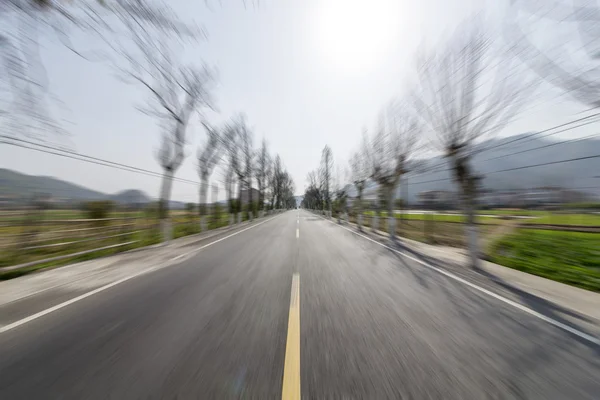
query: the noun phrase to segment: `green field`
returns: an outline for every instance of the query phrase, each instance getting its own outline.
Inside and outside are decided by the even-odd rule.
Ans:
[[[519,219],[519,223],[528,224],[567,225],[596,226],[600,227],[600,214],[588,213],[575,213],[553,212],[534,210],[481,210],[475,220],[481,224],[502,224],[503,217],[516,216],[529,216],[533,218]],[[432,218],[436,221],[443,222],[452,222],[461,223],[465,221],[465,217],[461,215],[445,215],[445,212],[440,214],[404,214],[404,219],[411,220],[426,220]],[[365,211],[364,214],[369,217],[374,215],[374,211]],[[387,212],[380,212],[381,217],[387,217]],[[493,215],[497,215],[500,217],[485,216],[481,216],[481,214]],[[401,214],[397,213],[395,215],[397,219],[401,218]]]
[[[404,214],[403,218],[407,220],[422,221],[433,220],[437,222],[464,223],[465,217],[461,215],[430,214]],[[501,219],[493,217],[485,217],[477,216],[476,219],[477,222],[483,224],[497,224],[501,222]],[[371,217],[375,214],[373,211],[367,211],[363,215]],[[402,215],[398,213],[395,214],[396,219],[401,219]],[[382,217],[387,217],[387,212],[381,212],[380,215]]]
[[[548,212],[544,211],[536,210],[512,209],[496,209],[492,210],[481,210],[477,211],[478,214],[485,215],[512,216],[533,216],[544,215]]]
[[[589,290],[600,292],[600,234],[528,229],[519,229],[517,232],[502,238],[492,245],[489,256],[490,261],[512,268]]]
[[[524,223],[533,224],[567,225],[596,226],[600,226],[600,214],[574,214],[552,213],[544,213],[546,214],[532,219],[523,220]]]
[[[466,247],[464,225],[455,219],[446,219],[442,220],[443,215],[439,215],[434,219],[422,219],[414,218],[401,221],[397,219],[395,227],[398,235],[409,239],[432,244],[456,247]],[[485,224],[478,227],[479,232],[484,239],[498,227],[492,224]],[[367,217],[363,219],[363,226],[367,229],[372,228],[372,218]],[[384,219],[379,221],[378,229],[382,231],[387,231],[387,221]],[[356,223],[356,216],[350,216],[350,222]],[[414,215],[416,218],[420,215]]]
[[[109,218],[123,218],[109,221],[98,221],[94,220],[76,221],[78,219],[86,219],[86,215],[76,210],[70,211],[59,210],[45,212],[35,216],[37,222],[33,225],[31,218],[13,215],[0,215],[0,220],[3,224],[0,228],[0,267],[11,266],[113,245],[122,244],[126,245],[91,253],[48,262],[17,270],[0,272],[0,280],[14,278],[41,269],[54,267],[92,259],[161,242],[157,218],[144,217],[142,212],[112,213]],[[171,212],[171,218],[173,225],[173,238],[200,233],[199,216],[181,211]],[[208,218],[208,229],[214,229],[226,226],[229,221],[229,215],[223,212],[218,219]],[[23,243],[22,234],[29,238],[28,243]],[[37,248],[22,249],[29,246],[42,246]],[[68,244],[55,246],[46,245],[67,243]],[[124,227],[119,226],[126,223],[132,225]],[[132,241],[136,243],[125,244]],[[116,235],[118,237],[106,237]]]

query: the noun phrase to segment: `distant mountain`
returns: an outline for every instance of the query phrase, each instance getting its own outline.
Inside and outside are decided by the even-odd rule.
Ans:
[[[109,197],[111,200],[118,203],[129,204],[145,204],[151,202],[152,200],[147,194],[139,190],[127,190],[123,191]]]
[[[594,177],[600,175],[600,157],[578,161],[552,164],[540,167],[528,168],[504,172],[499,171],[514,168],[587,156],[600,154],[600,139],[575,140],[564,143],[565,139],[554,141],[527,133],[522,135],[490,140],[478,145],[481,150],[474,156],[472,164],[475,171],[482,176],[484,188],[493,190],[520,189],[548,186],[558,186],[569,189],[579,189],[600,195],[600,179]],[[35,194],[46,194],[56,199],[83,200],[110,199],[122,203],[146,203],[154,200],[140,190],[128,190],[112,195],[105,194],[82,186],[47,176],[31,176],[7,169],[0,169],[0,197],[28,199]],[[408,178],[408,197],[410,202],[414,202],[420,192],[435,190],[457,190],[449,172],[448,160],[441,157],[435,157],[422,161],[429,172],[410,174]],[[363,195],[377,197],[377,185],[373,182],[368,182]],[[170,208],[185,209],[185,203],[171,200]],[[357,195],[350,187],[349,196]],[[297,202],[301,201],[301,196],[296,196]],[[597,189],[582,189],[590,187]]]
[[[593,138],[561,143],[569,139],[550,140],[526,134],[486,141],[478,146],[482,150],[474,156],[472,164],[475,171],[483,177],[483,187],[492,190],[521,189],[545,186],[557,186],[570,189],[578,189],[598,194],[599,190],[589,189],[580,189],[590,187],[600,189],[600,179],[594,178],[600,170],[600,158],[595,158],[503,172],[497,171],[600,154],[600,140]],[[419,192],[434,190],[457,190],[449,171],[448,160],[441,157],[435,157],[425,161],[426,169],[439,166],[432,171],[419,174],[411,174],[408,179],[409,202],[415,201]]]
[[[100,192],[72,183],[51,177],[43,176],[34,176],[21,173],[7,169],[0,169],[0,197],[6,197],[16,199],[29,199],[36,195],[45,195],[57,200],[74,201],[97,200],[110,200],[124,204],[144,204],[153,201],[147,194],[139,190],[126,190],[113,195],[110,195]],[[179,202],[173,202],[179,207]]]
[[[186,208],[186,203],[178,201],[174,201],[172,200],[170,201],[169,202],[169,209],[177,209],[182,210]]]
[[[22,198],[30,198],[35,194],[41,194],[50,195],[55,198],[63,198],[77,200],[103,199],[108,198],[106,194],[96,191],[68,182],[54,178],[45,176],[31,176],[7,169],[0,169],[0,196],[6,196]]]

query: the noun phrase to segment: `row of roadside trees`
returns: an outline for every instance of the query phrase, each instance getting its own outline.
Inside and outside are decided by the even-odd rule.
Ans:
[[[362,229],[362,197],[365,186],[370,182],[377,185],[387,204],[390,235],[395,233],[394,202],[398,186],[407,173],[424,172],[445,166],[425,167],[428,154],[442,154],[457,188],[466,218],[466,234],[472,268],[477,268],[479,263],[478,235],[475,220],[478,190],[484,177],[473,169],[472,160],[475,154],[486,150],[481,144],[505,128],[520,111],[525,101],[530,99],[539,83],[546,81],[568,91],[577,99],[597,107],[597,84],[590,80],[591,73],[573,74],[562,68],[560,60],[546,58],[519,29],[516,13],[531,14],[534,9],[528,0],[514,1],[501,35],[491,33],[488,24],[481,19],[464,21],[451,37],[436,48],[422,50],[416,58],[416,73],[401,96],[388,103],[381,112],[373,130],[364,130],[358,149],[350,158],[350,182],[355,186],[359,228]],[[325,210],[331,205],[331,192],[322,180],[316,185],[315,174],[311,173],[308,178],[309,183],[304,198],[304,207]],[[599,22],[600,14],[597,8],[576,6],[574,12],[568,13],[565,6],[559,13],[570,16],[565,21],[581,25]]]
[[[207,136],[206,140],[198,149],[198,162],[200,182],[199,211],[201,217],[205,218],[208,212],[207,203],[207,191],[213,171],[220,165],[223,171],[223,181],[225,186],[229,212],[233,213],[245,211],[250,212],[262,212],[266,210],[289,208],[295,207],[294,184],[279,155],[272,156],[268,147],[267,141],[263,139],[258,149],[253,148],[253,134],[251,128],[247,125],[245,116],[241,114],[219,126],[212,126],[207,123],[203,123]],[[253,195],[255,189],[257,193],[256,199]],[[246,211],[242,206],[245,201]],[[167,201],[164,197],[161,201]]]
[[[0,19],[15,33],[6,37],[0,31],[0,53],[5,55],[0,83],[7,82],[8,93],[12,101],[3,104],[0,115],[7,117],[3,124],[15,137],[22,134],[36,139],[47,133],[62,132],[62,128],[52,114],[53,107],[47,100],[51,97],[39,54],[39,32],[58,39],[76,55],[92,62],[101,62],[110,66],[124,83],[136,86],[146,93],[146,103],[137,107],[141,112],[154,119],[161,132],[161,143],[156,155],[162,171],[158,210],[163,236],[171,237],[168,208],[173,182],[177,180],[176,174],[186,157],[186,146],[189,128],[198,122],[202,125],[207,137],[197,154],[199,179],[199,212],[204,217],[207,212],[207,191],[210,178],[217,165],[222,164],[230,212],[241,211],[242,191],[248,192],[248,202],[252,202],[251,190],[255,182],[259,193],[255,209],[291,207],[294,189],[293,182],[279,156],[271,156],[264,139],[259,150],[253,148],[253,135],[242,113],[219,126],[208,123],[206,112],[216,110],[214,91],[216,84],[216,70],[202,61],[198,44],[207,37],[205,30],[194,22],[183,21],[164,0],[110,0],[106,1],[92,0],[72,3],[52,0],[9,0],[0,6]],[[94,44],[94,49],[74,45],[70,38],[75,35],[84,37]]]

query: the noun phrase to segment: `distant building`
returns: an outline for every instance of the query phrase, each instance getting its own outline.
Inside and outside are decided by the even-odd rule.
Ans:
[[[509,207],[516,208],[524,206],[523,194],[521,190],[482,190],[478,197],[478,203],[483,206],[490,207]]]
[[[246,205],[251,202],[258,202],[260,198],[258,189],[252,188],[251,187],[250,191],[246,190],[242,190],[240,196],[241,194],[241,203],[242,205]]]
[[[379,186],[371,182],[367,182],[363,190],[362,197],[363,206],[367,208],[372,208],[376,207],[379,200]],[[347,203],[348,207],[352,207],[358,198],[358,192],[356,189],[355,185],[347,185],[346,193],[348,195],[347,199]]]
[[[489,207],[508,207],[512,208],[556,206],[561,204],[576,203],[584,202],[593,200],[594,196],[590,193],[558,187],[547,186],[534,188],[509,190],[483,190],[478,197],[479,204]]]
[[[456,208],[458,201],[456,192],[441,190],[434,190],[432,191],[420,192],[418,196],[419,202],[422,206],[427,207],[447,209],[448,208]]]

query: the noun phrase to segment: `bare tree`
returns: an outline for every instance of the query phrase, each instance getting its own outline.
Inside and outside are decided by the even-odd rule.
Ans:
[[[275,208],[276,199],[277,193],[277,182],[278,170],[281,168],[279,156],[277,154],[275,158],[272,162],[270,170],[271,172],[268,180],[269,192],[269,208],[274,211]]]
[[[199,205],[198,210],[201,217],[201,226],[203,230],[206,229],[205,217],[207,213],[206,207],[207,199],[207,193],[210,175],[211,175],[221,156],[221,133],[206,123],[203,123],[207,136],[205,143],[198,149],[198,162],[200,182],[200,188]]]
[[[296,207],[296,200],[294,195],[295,187],[293,180],[287,171],[284,171],[282,178],[283,185],[282,186],[282,205],[287,209],[291,209]]]
[[[362,232],[363,210],[363,192],[366,184],[371,175],[370,154],[369,156],[370,146],[367,132],[364,130],[362,140],[359,150],[352,155],[350,159],[350,174],[351,180],[357,191],[357,197],[355,202],[357,211],[357,220],[359,228]]]
[[[563,1],[553,1],[511,0],[512,5],[505,26],[504,35],[510,42],[519,44],[511,47],[514,53],[544,80],[563,90],[577,100],[594,108],[600,107],[600,67],[597,63],[600,59],[600,7],[591,0],[577,0],[567,3]],[[524,32],[522,25],[536,25],[536,19],[555,23],[557,35],[550,42],[547,35],[542,36],[550,44],[557,51],[553,54],[541,44],[535,44],[530,34]],[[520,23],[519,16],[521,12],[525,15],[524,22]],[[573,51],[575,42],[582,44]]]
[[[479,23],[473,23],[456,32],[445,46],[420,58],[418,73],[418,86],[413,94],[418,114],[428,130],[435,134],[435,142],[450,162],[454,179],[460,189],[461,199],[467,218],[466,227],[471,263],[475,269],[479,264],[479,253],[475,220],[476,197],[481,176],[473,170],[471,159],[477,150],[477,143],[502,129],[516,114],[531,86],[524,81],[523,74],[518,71],[509,52],[494,48],[492,39],[485,34]]]
[[[161,0],[150,0],[142,2],[137,0],[83,0],[74,2],[54,0],[1,0],[0,5],[0,77],[0,122],[4,122],[2,128],[12,135],[28,135],[37,138],[47,133],[65,133],[62,124],[55,116],[57,109],[63,105],[49,90],[48,79],[41,54],[39,41],[41,37],[57,39],[75,54],[87,60],[103,60],[122,61],[123,49],[131,44],[129,34],[132,27],[143,28],[147,33],[189,35],[200,30],[180,22],[171,8]],[[101,49],[77,48],[70,41],[72,30],[92,36],[88,43],[102,43]]]
[[[222,144],[227,154],[227,164],[225,170],[225,185],[227,194],[229,213],[236,213],[238,208],[234,197],[236,181],[236,171],[240,170],[239,138],[237,125],[235,120],[226,125],[222,135]]]
[[[242,201],[242,194],[245,189],[249,197],[250,193],[253,166],[252,161],[253,157],[252,140],[252,133],[246,124],[246,119],[244,115],[240,114],[232,121],[227,139],[227,148],[230,155],[230,165],[237,179],[238,185],[238,204],[240,208],[238,211],[241,211]]]
[[[201,110],[205,108],[212,108],[211,88],[214,81],[213,72],[205,66],[192,65],[188,66],[180,62],[173,55],[175,45],[180,36],[163,34],[156,35],[145,29],[143,23],[138,26],[130,25],[132,41],[136,45],[133,49],[123,48],[123,55],[128,61],[128,65],[120,68],[125,80],[138,84],[148,91],[149,97],[147,104],[140,111],[159,120],[162,131],[162,141],[156,157],[163,170],[163,180],[161,186],[159,205],[159,213],[164,239],[170,238],[170,229],[168,221],[168,207],[173,177],[183,161],[185,154],[186,132],[193,114],[198,114],[202,120]]]
[[[395,232],[394,199],[397,186],[404,174],[408,173],[411,160],[414,156],[420,132],[418,123],[405,105],[392,101],[380,116],[377,130],[371,145],[371,149],[368,153],[372,167],[372,177],[380,186],[386,200],[388,212],[388,228],[390,237],[395,238]]]
[[[247,198],[247,210],[249,214],[252,208],[252,204],[254,200],[252,194],[252,179],[254,167],[253,161],[254,159],[254,152],[252,142],[252,131],[244,124],[243,124],[240,131],[242,147],[241,147],[244,163],[244,182]],[[241,202],[241,195],[240,200]]]
[[[285,203],[285,196],[286,188],[290,180],[279,155],[276,155],[273,163],[271,184],[272,188],[272,198],[271,200],[272,208],[276,209],[280,209],[284,207]]]
[[[274,168],[274,162],[271,157],[269,157],[266,169],[266,173],[264,177],[264,197],[265,204],[264,208],[272,209],[274,194],[273,184]]]
[[[331,216],[332,208],[332,203],[331,188],[332,182],[333,160],[333,156],[331,148],[327,144],[322,151],[321,162],[319,172],[321,185],[324,196],[324,205],[325,209],[329,212],[329,216]]]
[[[269,172],[270,160],[270,156],[268,150],[267,143],[265,139],[263,139],[261,146],[256,156],[256,177],[259,193],[259,209],[264,210],[265,189],[267,184],[267,180]]]
[[[319,175],[318,171],[312,171],[308,173],[307,178],[308,186],[305,191],[304,200],[304,207],[315,210],[322,210],[324,201],[323,194],[320,183]]]

